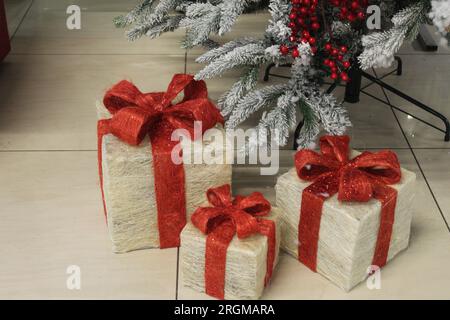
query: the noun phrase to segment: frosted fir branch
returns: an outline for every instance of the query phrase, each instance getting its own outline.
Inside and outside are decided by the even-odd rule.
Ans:
[[[263,107],[273,105],[277,100],[289,87],[285,84],[283,85],[279,85],[267,86],[263,88],[254,90],[241,99],[236,107],[231,114],[226,124],[227,128],[234,128],[247,119],[252,114]]]
[[[405,39],[412,40],[416,38],[420,28],[420,25],[426,21],[426,15],[427,7],[425,1],[420,1],[402,10],[395,15],[392,20],[394,26],[389,30],[382,32],[376,32],[362,37],[362,42],[364,49],[363,53],[358,58],[361,68],[365,70],[374,67],[389,67],[394,60],[394,55],[401,47]]]
[[[269,24],[266,31],[267,35],[272,38],[279,42],[285,41],[289,37],[291,32],[287,25],[289,21],[289,14],[291,7],[289,1],[285,0],[271,0],[269,6],[269,11],[271,15],[271,19],[269,20]]]
[[[186,12],[186,17],[180,22],[180,26],[187,29],[186,39],[183,42],[183,48],[190,48],[208,42],[211,33],[217,33],[220,27],[220,7],[214,5],[210,3],[198,3],[190,5]]]
[[[157,37],[166,32],[173,31],[177,29],[182,18],[182,15],[177,15],[179,16],[175,16],[167,17],[158,25],[147,31],[146,36],[147,36],[152,39]]]
[[[234,40],[228,42],[221,46],[211,50],[205,53],[196,59],[196,62],[201,63],[210,63],[220,57],[228,53],[238,47],[241,47],[250,43],[254,43],[259,41],[252,38],[244,38],[240,39]]]
[[[295,95],[298,101],[301,101],[301,106],[302,112],[309,112],[304,117],[308,118],[312,121],[316,121],[317,128],[311,125],[303,130],[304,137],[301,137],[300,145],[311,142],[315,134],[320,133],[320,126],[331,135],[342,135],[351,124],[348,116],[347,111],[343,105],[338,103],[333,95],[325,93],[314,79],[314,70],[312,70],[310,65],[304,63],[299,59],[294,62],[291,70],[292,78],[289,83],[291,90],[295,92]],[[304,52],[303,55],[307,56],[307,47],[303,47]]]
[[[308,148],[314,149],[314,143],[318,136],[320,132],[319,120],[314,112],[306,102],[300,101],[299,106],[300,104],[300,109],[303,115],[303,125],[300,131],[299,136],[296,141],[299,146],[299,149]]]
[[[240,101],[245,95],[256,87],[257,82],[258,78],[259,67],[248,67],[246,71],[239,81],[234,84],[231,89],[220,97],[218,101],[218,104],[221,109],[221,112],[224,117],[226,117],[231,114]]]
[[[142,12],[139,21],[126,34],[127,38],[131,41],[133,41],[147,34],[148,33],[152,34],[151,29],[155,27],[158,27],[165,22],[164,21],[167,17],[183,0],[160,0],[156,6],[147,12]]]
[[[137,21],[138,21],[145,10],[150,8],[154,1],[155,0],[145,0],[140,4],[138,5],[126,15],[121,15],[113,19],[113,22],[116,27],[125,27]]]
[[[218,76],[222,74],[226,71],[232,69],[236,67],[250,65],[260,65],[265,62],[265,48],[262,43],[252,43],[239,47],[216,59],[209,64],[198,73],[195,77],[196,80],[202,80],[212,78]]]
[[[217,33],[221,36],[228,32],[234,24],[239,16],[243,13],[245,9],[249,4],[251,2],[256,2],[258,1],[246,0],[229,0],[225,2],[220,6],[221,13],[220,22],[220,27]]]
[[[258,131],[265,129],[270,133],[273,140],[279,145],[286,145],[288,141],[291,128],[292,130],[296,125],[296,101],[294,98],[294,92],[288,91],[278,98],[276,107],[269,112],[264,114],[258,126]],[[264,141],[267,139],[260,139],[260,141]]]

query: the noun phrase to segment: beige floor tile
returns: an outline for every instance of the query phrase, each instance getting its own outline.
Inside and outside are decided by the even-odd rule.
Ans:
[[[0,213],[2,221],[0,225],[0,253],[3,258],[0,267],[0,298],[5,299],[32,298],[62,298],[89,299],[94,298],[115,299],[119,298],[154,299],[173,299],[175,294],[177,250],[146,250],[120,255],[113,254],[102,209],[96,161],[96,152],[1,152],[0,157],[0,174],[2,181],[0,188]],[[66,286],[67,275],[66,270],[71,264],[81,267],[81,290],[68,290]]]
[[[62,56],[34,55],[10,55],[0,66],[0,94],[2,101],[0,108],[0,150],[74,150],[96,149],[96,113],[95,106],[96,100],[101,100],[106,89],[123,79],[132,80],[144,92],[165,90],[173,74],[184,72],[184,56],[107,55],[82,56],[78,55]]]
[[[319,275],[312,272],[291,257],[285,254],[281,256],[280,263],[269,286],[266,290],[263,299],[403,299],[413,299],[450,298],[450,294],[447,289],[450,284],[450,280],[447,276],[447,267],[450,262],[450,253],[448,249],[449,233],[425,183],[409,150],[397,150],[402,166],[418,173],[417,194],[413,207],[415,211],[413,221],[410,248],[388,264],[382,271],[382,288],[378,290],[369,290],[364,283],[360,285],[347,294]],[[247,170],[235,169],[234,187],[236,191],[245,190],[250,193],[248,185],[252,174]],[[263,191],[273,202],[274,194],[266,191],[266,187],[273,184],[274,178],[265,178],[266,183],[261,182],[258,172],[254,171],[254,190]],[[183,287],[180,281],[179,290],[179,297],[189,299],[205,299],[206,295],[195,292],[188,288]],[[281,158],[281,172],[287,170],[290,156],[286,151]]]
[[[415,150],[416,155],[433,192],[448,223],[450,223],[450,199],[449,195],[450,185],[450,150],[446,149],[439,149],[437,150]]]
[[[6,0],[4,2],[6,11],[6,15],[10,37],[14,34],[33,0]]]
[[[125,30],[115,27],[112,22],[114,18],[128,9],[121,11],[103,10],[106,0],[96,5],[91,5],[86,1],[74,2],[79,4],[82,9],[81,14],[81,30],[69,30],[66,26],[66,20],[68,16],[65,11],[68,5],[56,4],[55,0],[47,4],[42,1],[36,1],[32,6],[26,18],[20,27],[12,43],[12,54],[19,54],[147,54],[184,54],[185,50],[181,48],[180,44],[185,32],[181,30],[165,34],[159,38],[151,40],[146,37],[130,43],[125,37]],[[122,4],[121,8],[128,7],[132,9],[130,5],[126,6]],[[113,0],[112,4],[119,3]],[[118,7],[113,5],[112,9]]]

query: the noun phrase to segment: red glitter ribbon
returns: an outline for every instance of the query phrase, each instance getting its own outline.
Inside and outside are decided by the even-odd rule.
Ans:
[[[178,247],[180,242],[179,235],[186,222],[185,177],[183,164],[174,164],[171,158],[172,149],[180,142],[171,141],[172,132],[176,129],[186,129],[194,139],[194,121],[202,121],[202,133],[219,123],[223,123],[223,119],[215,105],[209,101],[205,81],[194,81],[193,75],[177,74],[173,78],[166,92],[150,93],[143,94],[138,88],[128,81],[122,81],[108,90],[104,97],[104,104],[112,115],[111,119],[98,121],[98,152],[99,170],[105,215],[106,215],[106,208],[103,190],[102,157],[102,137],[106,134],[112,134],[128,144],[135,146],[139,145],[148,133],[152,147],[154,179],[158,219],[160,248]],[[184,89],[184,99],[180,103],[175,105],[171,103]]]
[[[381,201],[380,225],[372,265],[383,267],[387,261],[395,214],[395,210],[397,199],[397,191],[387,185],[398,183],[401,179],[401,171],[399,162],[396,154],[388,150],[384,150],[376,153],[366,152],[349,161],[349,136],[325,136],[320,139],[320,145],[321,155],[311,150],[300,150],[295,156],[295,164],[298,176],[303,180],[314,182],[303,190],[298,237],[299,243],[298,253],[300,261],[312,270],[317,272],[317,255],[320,225],[324,201],[337,193],[339,201],[346,201],[367,202],[373,198]]]
[[[276,227],[274,221],[261,218],[268,215],[271,209],[270,203],[264,197],[261,193],[255,192],[246,197],[238,196],[232,199],[230,185],[224,185],[220,187],[207,190],[207,198],[212,207],[201,207],[196,210],[191,218],[193,224],[203,233],[207,235],[206,243],[205,262],[205,290],[208,295],[215,297],[219,299],[224,299],[225,279],[226,257],[228,247],[236,233],[239,239],[243,239],[255,234],[260,234],[266,236],[268,240],[267,267],[265,278],[265,285],[271,279],[275,257],[276,235]]]

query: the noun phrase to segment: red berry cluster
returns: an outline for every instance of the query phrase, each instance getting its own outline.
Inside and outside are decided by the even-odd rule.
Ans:
[[[289,42],[294,45],[290,47],[286,45],[281,45],[280,50],[283,55],[287,55],[291,52],[292,57],[296,58],[300,56],[298,48],[296,44],[305,42],[310,44],[313,54],[317,53],[317,39],[312,35],[321,28],[317,14],[317,10],[318,0],[291,0],[292,8],[289,17],[290,21],[288,26],[291,30],[291,34],[289,38]]]
[[[363,20],[366,18],[365,11],[368,5],[368,0],[330,0],[331,5],[335,6],[340,8],[340,12],[339,17],[342,21],[347,21],[352,23],[359,20]]]
[[[349,61],[345,60],[345,55],[348,51],[347,46],[341,46],[338,48],[334,46],[329,42],[325,44],[325,49],[328,53],[329,57],[324,60],[324,65],[330,69],[331,75],[331,79],[336,80],[340,77],[344,81],[348,81],[350,80],[346,71],[350,68],[351,64]]]

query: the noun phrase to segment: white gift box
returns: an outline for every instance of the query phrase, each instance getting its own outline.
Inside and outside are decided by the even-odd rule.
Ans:
[[[375,198],[366,203],[352,202],[339,202],[336,195],[324,201],[320,226],[317,256],[317,272],[330,280],[344,290],[348,291],[367,278],[372,268],[371,266],[377,240],[380,223],[381,203]],[[281,248],[297,259],[298,255],[298,235],[302,197],[303,190],[312,184],[311,182],[300,180],[295,169],[279,177],[276,186],[276,202],[281,214],[281,223],[282,233]],[[389,248],[388,261],[392,259],[400,252],[408,247],[412,215],[412,207],[415,189],[415,174],[409,171],[401,169],[402,177],[400,183],[390,186],[398,191],[393,230]],[[353,156],[358,155],[354,151]]]
[[[113,252],[122,253],[134,250],[159,247],[158,217],[156,203],[154,182],[152,148],[149,137],[145,138],[139,146],[131,146],[111,134],[106,134],[102,140],[102,162],[104,198],[106,206],[108,227],[113,246]],[[211,142],[199,139],[188,145],[189,149],[183,148],[183,159],[191,159],[184,163],[187,222],[195,209],[203,203],[206,190],[217,185],[230,184],[232,172],[231,165],[226,162],[226,143],[218,139]],[[205,150],[216,150],[209,157],[213,164],[195,164],[193,159],[202,159]],[[100,119],[110,118],[109,112],[98,102],[97,108]],[[224,128],[218,127],[222,131],[225,138]]]
[[[227,250],[225,272],[225,282],[224,295],[226,300],[253,300],[258,299],[262,295],[265,285],[265,279],[267,268],[267,260],[268,242],[266,236],[258,234],[244,239],[240,239],[235,235]],[[190,221],[183,230],[181,234],[180,265],[183,275],[183,284],[199,292],[205,292],[205,256],[207,235],[203,234]],[[280,231],[279,220],[280,216],[278,208],[272,208],[271,214],[263,218],[275,221],[276,233],[275,258],[273,268],[277,267],[280,242]]]

